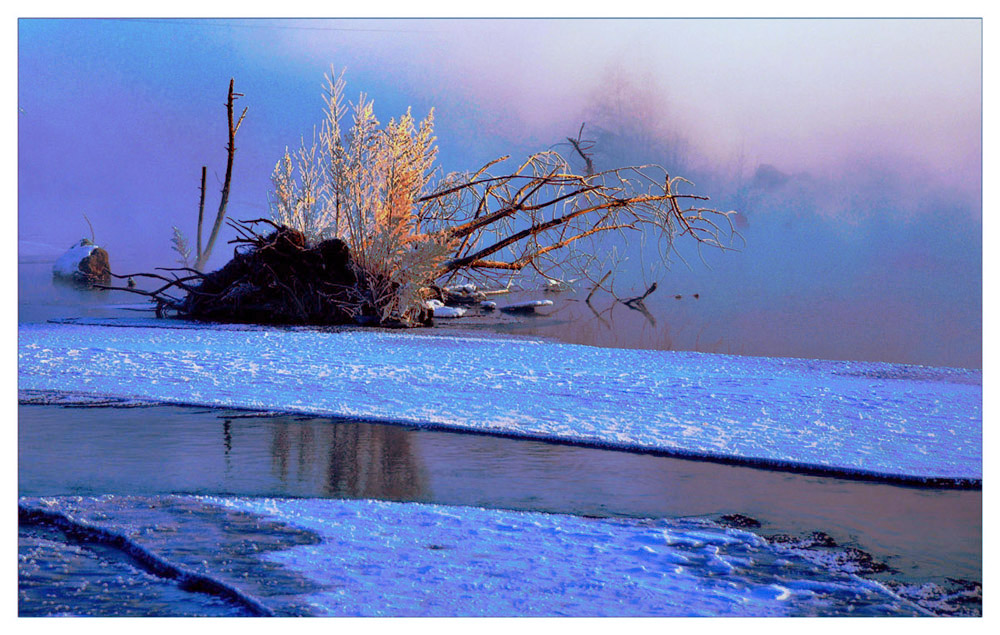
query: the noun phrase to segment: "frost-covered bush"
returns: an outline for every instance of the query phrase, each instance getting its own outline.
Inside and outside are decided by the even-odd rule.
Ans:
[[[405,320],[420,308],[420,290],[435,280],[445,259],[452,253],[454,245],[446,236],[422,233],[419,225],[421,198],[429,184],[436,152],[432,111],[418,124],[409,111],[382,126],[375,117],[373,103],[362,93],[356,104],[345,105],[343,74],[326,76],[325,115],[317,140],[293,153],[287,149],[272,173],[271,217],[276,223],[301,231],[310,247],[332,238],[340,238],[349,246],[353,262],[366,273],[376,305],[383,307],[383,321],[393,317]],[[340,124],[350,109],[352,122],[345,132]]]

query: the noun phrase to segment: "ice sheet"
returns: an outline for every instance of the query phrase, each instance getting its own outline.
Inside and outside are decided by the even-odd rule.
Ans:
[[[318,614],[349,616],[653,616],[918,615],[924,612],[876,583],[785,555],[751,532],[702,525],[698,521],[589,519],[570,516],[363,500],[338,501],[310,499],[244,499],[204,497],[197,500],[232,510],[248,512],[312,531],[323,541],[270,554],[266,557],[328,588],[308,598]]]
[[[627,448],[915,479],[982,479],[982,371],[879,364],[610,349],[510,338],[424,335],[417,331],[397,332],[347,330],[118,327],[58,324],[19,325],[19,389],[179,403],[334,415]]]
[[[174,496],[146,497],[103,496],[20,499],[22,508],[53,514],[121,536],[126,550],[139,551],[249,596],[277,615],[388,616],[638,616],[921,615],[928,612],[872,581],[790,554],[750,532],[724,528],[699,520],[594,519],[560,515],[367,500],[273,499]],[[38,588],[24,603],[29,609],[43,603],[50,582],[35,575],[30,565],[20,575]],[[138,571],[120,582],[142,593],[155,582]],[[94,588],[83,605],[105,612],[108,591]],[[49,555],[44,567],[59,568],[63,558]]]

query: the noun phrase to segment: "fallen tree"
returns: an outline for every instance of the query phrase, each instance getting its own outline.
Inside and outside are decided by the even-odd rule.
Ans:
[[[536,153],[511,169],[494,173],[511,160],[504,156],[473,172],[440,176],[434,167],[433,111],[418,124],[409,113],[380,126],[371,103],[363,94],[349,109],[343,98],[343,74],[327,76],[325,118],[317,140],[293,152],[287,150],[272,174],[271,218],[230,224],[240,233],[232,261],[220,270],[206,275],[194,268],[164,269],[164,273],[131,274],[161,281],[161,287],[143,293],[157,303],[158,310],[196,319],[275,323],[347,323],[416,325],[428,322],[427,299],[441,296],[442,286],[459,283],[506,285],[515,277],[534,276],[551,284],[576,276],[606,290],[609,273],[598,280],[594,273],[619,270],[628,255],[637,255],[642,263],[665,268],[676,251],[675,241],[684,237],[701,247],[728,250],[736,233],[728,213],[707,207],[705,196],[677,192],[686,181],[652,165],[596,171],[579,140],[570,140],[587,165],[583,175],[576,172],[565,158],[553,151]],[[346,132],[340,125],[350,109],[352,124]]]

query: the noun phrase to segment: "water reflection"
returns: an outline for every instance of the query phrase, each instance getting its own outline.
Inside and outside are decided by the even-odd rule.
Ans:
[[[333,423],[324,419],[324,425],[317,425],[317,420],[296,421],[283,417],[271,427],[270,457],[272,474],[285,488],[294,483],[312,483],[319,488],[321,496],[402,500],[422,499],[427,496],[422,472],[411,448],[409,431],[401,427],[380,425],[368,426],[350,422]]]
[[[917,489],[531,441],[320,418],[270,417],[177,407],[123,408],[70,408],[24,405],[19,407],[19,494],[28,496],[126,494],[147,495],[185,493],[247,496],[369,498],[603,516],[666,517],[744,514],[762,521],[762,532],[796,534],[822,529],[842,544],[856,545],[908,573],[981,579],[982,539],[982,492]]]

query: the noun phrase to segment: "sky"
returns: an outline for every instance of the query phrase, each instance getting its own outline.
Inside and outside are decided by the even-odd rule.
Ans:
[[[719,206],[740,211],[748,246],[741,252],[670,270],[674,287],[709,289],[719,298],[718,314],[760,354],[865,359],[976,367],[982,364],[982,25],[977,19],[762,20],[733,19],[383,20],[88,19],[18,21],[18,239],[65,248],[90,233],[85,214],[117,270],[171,265],[171,227],[194,236],[201,165],[209,166],[208,211],[215,208],[225,166],[225,95],[231,77],[248,112],[238,135],[230,218],[266,217],[270,172],[287,145],[293,148],[320,123],[323,73],[346,68],[347,97],[368,93],[382,121],[411,108],[419,118],[433,108],[443,170],[471,170],[499,155],[527,156],[576,133],[582,121],[618,133],[618,145],[600,157],[606,162],[656,161],[689,178]],[[220,245],[210,266],[223,265],[230,253]]]

